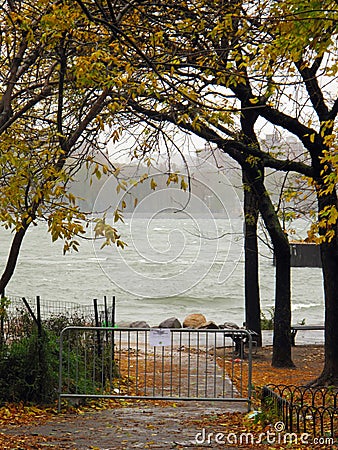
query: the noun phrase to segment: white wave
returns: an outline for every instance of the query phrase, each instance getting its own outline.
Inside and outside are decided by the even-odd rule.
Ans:
[[[291,309],[292,311],[296,311],[302,309],[319,308],[323,308],[323,305],[320,303],[313,303],[309,302],[311,303],[299,303],[293,304],[291,305]]]
[[[91,257],[86,260],[89,262],[103,261],[107,261],[109,259],[106,257]]]

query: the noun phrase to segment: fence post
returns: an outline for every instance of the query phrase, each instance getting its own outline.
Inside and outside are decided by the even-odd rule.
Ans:
[[[25,297],[22,297],[22,299],[28,311],[36,325],[38,326],[38,322],[37,318],[34,313]]]
[[[60,336],[59,351],[59,383],[58,402],[58,413],[62,412],[61,411],[61,403],[62,385],[62,381],[63,383],[62,376],[63,356],[63,337],[66,329],[63,329],[61,332]]]
[[[95,326],[98,327],[100,327],[98,312],[98,310],[97,299],[93,299],[94,305],[95,322]],[[101,356],[101,341],[100,330],[97,330],[97,334],[98,350],[98,355]]]
[[[104,299],[104,305],[105,327],[109,328],[108,313],[107,302],[107,298],[105,294]],[[106,341],[108,344],[109,338],[109,334],[107,330],[106,335]]]
[[[37,308],[37,321],[38,337],[41,338],[42,334],[42,330],[41,315],[41,311],[40,296],[36,296]]]
[[[116,360],[115,359],[115,309],[116,301],[115,296],[113,296],[112,301],[112,329],[113,327],[112,336],[112,361]]]

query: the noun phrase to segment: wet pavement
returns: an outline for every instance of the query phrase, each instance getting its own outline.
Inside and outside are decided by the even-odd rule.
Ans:
[[[115,449],[121,450],[150,448],[157,449],[220,448],[216,444],[203,442],[203,425],[199,426],[200,416],[213,418],[228,411],[246,411],[247,404],[222,402],[186,402],[162,406],[145,402],[140,405],[130,406],[92,412],[87,412],[82,415],[61,415],[56,417],[54,421],[38,426],[26,426],[19,429],[1,430],[9,434],[31,435],[41,437],[41,445],[46,448],[83,450],[92,449],[102,450]],[[48,437],[48,442],[43,442],[43,437]],[[233,448],[223,446],[222,448]]]

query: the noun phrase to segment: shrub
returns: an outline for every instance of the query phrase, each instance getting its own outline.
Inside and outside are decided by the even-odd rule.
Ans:
[[[261,312],[261,329],[264,330],[273,330],[274,326],[274,317],[275,311],[274,307],[272,307],[268,309],[268,313],[270,317],[268,317],[263,313],[265,312]]]
[[[0,398],[2,402],[11,401],[19,401],[43,403],[47,403],[54,400],[57,391],[58,375],[58,353],[56,339],[52,336],[43,331],[42,336],[38,336],[37,332],[33,332],[30,336],[23,337],[19,340],[3,346],[1,350],[0,371]]]
[[[52,402],[57,398],[59,375],[59,341],[61,330],[68,326],[83,326],[88,322],[83,316],[75,313],[71,315],[64,314],[54,315],[43,321],[41,325],[42,331],[39,337],[37,327],[31,316],[25,310],[17,310],[17,315],[8,319],[8,326],[0,345],[0,402],[13,402],[20,401],[44,404]],[[65,364],[64,371],[64,378],[68,383],[68,389],[72,392],[90,392],[94,389],[104,389],[106,382],[112,374],[115,378],[119,375],[117,366],[111,362],[111,345],[105,346],[99,346],[96,339],[96,333],[92,332],[85,340],[81,341],[81,334],[75,333],[66,333],[63,351]]]

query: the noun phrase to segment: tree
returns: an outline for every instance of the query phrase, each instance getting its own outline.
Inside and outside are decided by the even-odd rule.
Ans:
[[[0,278],[0,293],[4,296],[4,291],[14,272],[22,242],[29,227],[39,221],[46,221],[53,241],[60,238],[65,240],[64,250],[77,250],[79,243],[75,238],[85,233],[87,214],[79,209],[75,196],[69,191],[69,183],[81,164],[87,163],[91,171],[97,176],[114,168],[96,164],[93,152],[97,147],[96,139],[102,130],[102,118],[108,121],[114,112],[111,108],[111,97],[123,86],[119,79],[125,77],[125,66],[118,67],[113,61],[98,62],[93,53],[99,41],[103,51],[109,49],[108,36],[101,35],[97,26],[86,21],[80,9],[65,3],[54,3],[37,0],[30,4],[23,1],[13,2],[3,2],[0,15],[1,34],[0,131],[0,220],[3,226],[13,230],[13,237],[6,265]],[[105,237],[106,242],[124,246],[116,229],[99,220],[96,225],[96,234]],[[107,86],[97,90],[97,77],[105,67],[105,79],[99,78]],[[110,50],[110,58],[117,58]]]
[[[229,2],[221,5],[217,2],[191,4],[175,10],[168,4],[164,5],[165,16],[157,44],[170,50],[171,62],[165,61],[162,53],[161,67],[171,67],[169,87],[174,85],[181,92],[172,103],[172,111],[168,109],[157,110],[158,116],[167,114],[168,119],[193,132],[203,134],[230,154],[240,148],[241,140],[228,140],[234,134],[229,128],[233,115],[249,112],[296,136],[307,151],[307,158],[295,157],[293,161],[273,151],[263,152],[257,145],[241,147],[241,152],[247,163],[255,157],[266,166],[285,171],[291,170],[308,177],[316,190],[318,209],[318,219],[312,231],[321,247],[325,298],[325,365],[322,374],[317,382],[321,384],[338,384],[338,351],[335,344],[338,338],[335,323],[338,316],[337,289],[338,250],[337,245],[337,154],[335,125],[338,109],[337,89],[327,89],[336,80],[337,66],[337,3],[332,1],[288,1],[259,3]],[[277,232],[278,242],[274,247],[281,252],[282,259],[289,259],[284,236]],[[158,4],[152,10],[142,11],[147,19],[159,23]],[[261,213],[266,206],[267,219],[272,217],[272,210],[266,205],[261,205]],[[282,264],[280,270],[276,267],[277,275],[284,276]],[[287,297],[288,293],[281,290],[279,295]],[[231,92],[238,102],[231,102]],[[276,233],[274,225],[271,230]]]
[[[180,123],[195,132],[200,122],[209,124],[212,129],[223,130],[229,123],[229,111],[243,114],[248,111],[287,131],[297,137],[307,151],[309,158],[291,161],[275,152],[262,152],[256,145],[242,150],[247,162],[254,157],[259,158],[267,166],[286,171],[291,170],[309,177],[317,193],[318,219],[315,229],[317,241],[321,245],[325,298],[325,365],[322,374],[316,382],[320,384],[338,384],[338,352],[336,344],[338,338],[335,323],[338,316],[337,289],[338,250],[337,245],[337,156],[335,125],[338,109],[337,89],[326,88],[336,79],[337,67],[337,3],[332,1],[318,2],[285,1],[250,4],[232,1],[220,7],[219,3],[201,4],[198,12],[195,4],[181,13],[170,11],[176,19],[174,33],[167,26],[163,40],[169,41],[178,62],[176,85],[182,80],[181,88],[186,117],[181,114]],[[289,258],[283,236],[278,232],[278,241],[282,245],[276,243],[275,250],[279,249],[284,258]],[[230,104],[226,93],[230,90],[241,103],[240,107]],[[196,111],[198,103],[209,106],[209,115],[200,108]],[[217,111],[210,120],[210,107]],[[218,135],[214,140],[220,146],[222,141]],[[170,5],[166,11],[166,21],[169,16]],[[208,87],[209,98],[204,95]],[[267,207],[268,218],[272,212]],[[296,88],[296,96],[290,86]]]
[[[128,10],[133,16],[133,25],[117,30],[115,21],[108,4],[97,10],[91,8],[91,3],[78,1],[90,20],[104,25],[128,45],[130,51],[134,51],[141,56],[141,63],[151,70],[151,88],[144,92],[144,99],[131,99],[128,103],[132,110],[156,121],[166,120],[210,140],[237,159],[243,167],[248,166],[253,173],[252,163],[247,163],[241,152],[233,152],[232,142],[227,142],[229,136],[233,138],[237,132],[231,130],[233,123],[231,115],[240,109],[234,107],[226,108],[218,107],[214,101],[209,100],[214,86],[218,84],[237,89],[238,83],[238,73],[217,78],[220,72],[213,69],[215,55],[210,53],[203,39],[210,33],[211,46],[216,49],[220,29],[216,32],[215,20],[221,22],[218,16],[219,10],[215,11],[216,4],[201,3],[197,9],[194,4],[180,8],[174,8],[169,4],[164,4],[162,11],[158,4],[150,8],[141,2],[137,2],[137,8]],[[289,333],[291,316],[290,303],[290,265],[286,264],[289,257],[288,243],[276,217],[271,227],[270,215],[275,213],[271,203],[265,204],[266,191],[263,187],[264,196],[250,185],[246,198],[255,196],[263,211],[263,215],[269,223],[268,228],[272,233],[277,259],[276,316],[275,325],[274,366],[292,366]],[[247,299],[251,293],[253,298],[246,304],[254,306],[255,316],[250,316],[252,327],[260,333],[257,261],[256,225],[253,226],[254,239],[246,232],[247,243],[253,242],[253,247],[246,246],[247,259],[254,255],[255,263],[246,265],[246,285],[250,280],[256,289],[246,289]],[[253,128],[258,116],[256,112],[242,121],[243,136],[235,141],[245,146],[249,155],[251,144],[258,145]],[[226,64],[230,49],[240,58],[244,58],[231,42],[228,48],[219,50],[216,57]],[[230,13],[234,7],[230,5],[225,8],[225,12]],[[241,98],[241,102],[247,104],[250,98],[247,94],[245,99]],[[151,51],[156,56],[150,61],[147,55]],[[142,52],[138,46],[139,42],[145,43]],[[255,178],[246,176],[247,180],[252,184]],[[251,121],[251,126],[245,127],[246,120]],[[144,30],[141,36],[136,28]],[[255,172],[259,174],[263,171],[257,168]],[[275,226],[279,226],[279,232],[275,232]],[[245,221],[249,230],[249,220]],[[228,97],[224,94],[222,102]],[[159,16],[165,18],[160,21]]]
[[[257,107],[261,116],[275,125],[283,128],[296,136],[308,151],[310,158],[309,165],[312,170],[312,182],[316,191],[318,207],[318,220],[315,225],[316,239],[321,246],[325,300],[325,362],[323,371],[316,384],[338,384],[338,351],[336,345],[338,336],[335,324],[338,314],[336,273],[338,268],[337,225],[337,168],[335,161],[337,150],[335,127],[338,110],[337,90],[331,84],[336,81],[337,67],[337,2],[328,1],[292,2],[275,3],[271,10],[271,16],[264,20],[264,25],[271,38],[260,48],[267,58],[262,73],[266,85],[273,82],[276,93],[270,98],[257,97]],[[283,112],[283,100],[289,93],[281,88],[285,82],[297,85],[300,95],[296,100],[290,113]],[[276,81],[276,75],[281,76],[280,80]],[[307,104],[310,111],[308,115],[306,110]]]
[[[305,2],[292,1],[245,3],[240,1],[184,3],[180,6],[165,2],[149,4],[143,1],[115,3],[115,11],[110,1],[96,2],[77,0],[88,19],[108,31],[114,45],[122,49],[121,53],[132,62],[125,70],[130,81],[130,66],[139,68],[137,79],[138,87],[132,96],[118,94],[113,104],[122,104],[157,120],[168,120],[186,130],[203,136],[242,160],[244,164],[260,173],[259,165],[285,171],[294,171],[311,178],[317,193],[318,221],[314,231],[321,246],[326,306],[326,360],[320,383],[338,383],[338,351],[335,346],[337,336],[333,325],[338,315],[336,297],[336,274],[338,262],[336,229],[337,207],[336,180],[337,173],[335,134],[335,122],[338,110],[338,102],[335,96],[326,90],[324,82],[334,80],[337,69],[335,57],[337,27],[336,2],[312,0]],[[254,124],[260,118],[295,135],[308,151],[309,159],[291,159],[272,151],[264,152],[256,145],[248,145],[245,137],[238,135],[236,124],[246,111],[255,117]],[[263,180],[256,176],[252,178],[256,191],[264,196],[259,198],[260,210],[276,239],[275,250],[287,259],[285,236],[279,232],[280,224],[272,219],[276,211],[267,203]],[[289,346],[287,338],[289,319],[285,313],[281,320],[285,327],[276,326],[275,336],[279,334],[279,349],[287,348],[285,363],[288,363]],[[290,295],[281,288],[277,289],[285,306],[289,309]],[[284,277],[287,271],[278,265],[276,269],[277,277]],[[96,63],[102,62],[102,55],[95,54]],[[295,86],[298,95],[293,95]]]
[[[212,132],[217,131],[214,141],[231,152],[228,140],[234,133],[230,129],[236,116],[247,111],[296,136],[307,151],[308,158],[297,158],[293,161],[273,151],[263,152],[256,146],[241,148],[248,161],[258,157],[265,166],[285,171],[292,170],[310,178],[317,192],[318,220],[313,229],[322,253],[326,311],[325,366],[319,383],[337,383],[338,356],[335,344],[337,338],[334,325],[337,316],[336,287],[337,257],[337,209],[336,186],[337,175],[335,129],[338,104],[334,89],[330,90],[326,87],[336,79],[337,65],[337,1],[295,1],[271,1],[246,3],[241,1],[184,3],[179,7],[166,2],[150,5],[140,1],[132,5],[122,2],[134,17],[133,25],[118,31],[119,36],[134,52],[147,56],[143,59],[152,71],[153,107],[158,117],[163,117],[193,132],[207,124]],[[99,10],[89,11],[92,2],[85,3],[89,17],[103,24],[116,35],[115,25],[108,0]],[[167,96],[161,107],[156,107],[156,99],[165,91]],[[234,139],[231,144],[235,149],[242,141]],[[142,49],[135,50],[136,42],[142,42]],[[279,234],[282,250],[284,238]],[[149,60],[149,54],[157,56]]]

